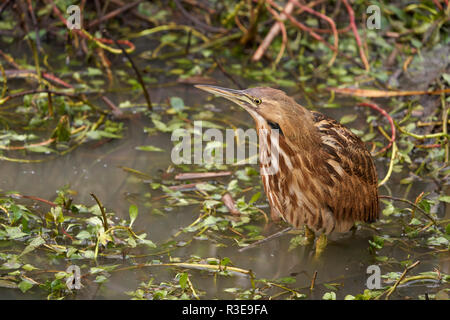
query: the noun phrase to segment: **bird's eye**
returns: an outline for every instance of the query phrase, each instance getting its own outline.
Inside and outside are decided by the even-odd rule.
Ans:
[[[258,98],[254,98],[253,101],[256,105],[260,105],[262,102],[262,100]]]

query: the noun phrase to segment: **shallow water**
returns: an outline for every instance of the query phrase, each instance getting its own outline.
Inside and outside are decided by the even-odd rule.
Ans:
[[[160,194],[125,171],[120,166],[132,168],[146,173],[157,178],[171,164],[170,155],[172,143],[169,134],[160,133],[150,136],[143,129],[151,123],[143,114],[125,122],[126,128],[124,138],[101,144],[97,141],[89,142],[66,155],[53,160],[35,164],[22,164],[3,162],[0,167],[0,190],[15,190],[25,195],[31,195],[50,200],[54,199],[56,190],[67,184],[75,191],[74,202],[89,205],[95,204],[89,193],[96,194],[108,210],[113,211],[120,217],[127,217],[130,203],[137,203],[141,209],[136,223],[138,231],[145,231],[155,243],[163,243],[182,228],[188,226],[199,216],[200,205],[167,208],[163,200],[153,200]],[[276,279],[284,277],[296,278],[295,288],[309,288],[313,274],[317,270],[316,289],[309,294],[309,298],[320,299],[327,290],[322,284],[338,284],[337,298],[342,299],[347,294],[362,293],[366,287],[367,266],[378,263],[368,249],[368,242],[376,232],[366,227],[360,227],[354,234],[350,233],[333,238],[319,261],[312,259],[312,249],[307,246],[288,251],[292,234],[288,234],[241,253],[237,252],[239,247],[230,242],[228,247],[218,247],[210,241],[195,240],[188,246],[176,249],[170,254],[183,259],[195,255],[202,257],[229,257],[236,267],[252,270],[258,279]],[[153,277],[159,282],[172,279],[175,273],[168,268],[152,267],[112,273],[108,282],[102,286],[91,281],[76,295],[75,299],[126,299],[130,297],[123,292],[135,290],[138,284]],[[250,288],[250,280],[244,276],[220,277],[216,279],[206,272],[191,270],[192,280],[196,288],[206,292],[205,298],[233,299],[231,294],[226,293],[222,289],[234,287]],[[422,262],[416,271],[428,271],[438,265],[442,272],[449,272],[448,256],[430,256],[426,251],[399,245],[392,246],[388,244],[383,249],[383,254],[399,261],[420,257]],[[162,100],[166,97],[180,96],[187,105],[195,107],[191,115],[200,110],[208,96],[191,86],[183,86],[160,89],[155,96]],[[229,102],[217,99],[212,102],[230,119],[238,119],[252,127],[252,118],[236,107],[231,107]],[[352,111],[361,113],[361,118],[347,126],[362,129],[365,125],[364,114],[365,110],[350,107],[321,110],[336,119]],[[405,189],[399,183],[402,175],[394,174],[386,187],[380,188],[380,194],[387,194],[387,189],[393,195],[403,196]],[[400,218],[393,218],[392,223],[379,225],[381,233],[397,237],[401,234]],[[46,298],[42,295],[23,294],[18,290],[0,288],[0,299],[15,298]],[[399,289],[396,294],[398,298],[426,292],[428,288],[422,284]],[[436,187],[417,182],[409,192],[411,199],[422,191]],[[139,152],[135,147],[149,144],[162,148],[165,152]],[[269,223],[262,232],[266,236],[285,228],[285,224],[280,225]],[[387,159],[377,159],[379,179],[385,175],[388,163]],[[101,264],[122,264],[127,267],[133,261],[124,261],[119,258],[106,260]],[[164,216],[151,214],[152,208],[160,208],[166,212]],[[254,177],[253,185],[261,185],[260,177]],[[259,199],[264,211],[269,212],[264,200]],[[65,265],[51,265],[52,269],[65,269]],[[215,179],[226,183],[232,178],[220,178]],[[152,199],[147,200],[144,195],[152,192]],[[163,260],[165,255],[148,257]],[[383,266],[382,274],[392,271]],[[188,239],[189,235],[181,235],[179,240]],[[342,101],[343,105],[351,105],[352,101]],[[445,214],[442,207],[440,215]],[[45,205],[38,204],[45,210]]]

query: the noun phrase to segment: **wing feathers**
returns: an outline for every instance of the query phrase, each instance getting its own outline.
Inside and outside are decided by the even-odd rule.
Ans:
[[[333,160],[333,171],[329,167],[331,162],[325,162],[326,171],[334,177],[339,173],[339,178],[335,179],[337,186],[331,185],[327,186],[332,196],[326,200],[337,220],[337,221],[356,220],[370,222],[375,220],[378,216],[378,204],[377,177],[376,168],[370,154],[361,140],[348,129],[334,120],[329,118],[318,112],[312,112],[316,127],[321,135],[323,156]]]

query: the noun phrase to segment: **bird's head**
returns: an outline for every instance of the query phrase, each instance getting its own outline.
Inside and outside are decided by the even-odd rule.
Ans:
[[[293,125],[298,129],[303,125],[299,123],[299,119],[303,119],[307,121],[310,116],[308,111],[296,103],[294,99],[286,95],[283,91],[267,87],[259,87],[242,90],[238,90],[206,85],[196,85],[195,87],[216,95],[221,96],[237,104],[245,109],[254,119],[258,128],[267,128],[278,129],[282,132],[290,130]]]

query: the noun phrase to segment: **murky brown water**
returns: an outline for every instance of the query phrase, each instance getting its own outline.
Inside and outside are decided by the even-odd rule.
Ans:
[[[95,205],[89,193],[95,193],[106,207],[120,216],[127,217],[129,204],[136,201],[141,209],[136,224],[140,231],[145,231],[154,242],[162,243],[182,228],[191,224],[199,216],[199,206],[174,207],[163,216],[150,214],[152,207],[164,208],[164,200],[150,201],[149,207],[144,205],[144,194],[149,192],[157,194],[146,184],[134,178],[119,166],[129,167],[159,178],[161,170],[165,170],[171,162],[170,157],[171,146],[170,135],[161,133],[149,137],[143,130],[144,126],[150,126],[150,121],[144,115],[126,122],[125,138],[100,145],[95,142],[89,143],[62,157],[46,162],[35,164],[21,164],[2,162],[0,168],[0,190],[16,190],[25,195],[32,195],[51,200],[56,196],[55,190],[67,184],[78,193],[74,198],[74,202]],[[361,228],[354,235],[349,234],[338,237],[331,241],[321,259],[317,261],[311,259],[311,247],[301,247],[288,252],[289,242],[292,236],[288,234],[240,254],[237,246],[219,247],[208,241],[195,240],[188,246],[171,251],[171,255],[184,259],[194,255],[205,257],[229,257],[237,267],[253,270],[257,278],[275,279],[283,277],[292,277],[296,279],[295,288],[309,287],[314,270],[318,272],[316,283],[339,283],[338,299],[344,298],[346,294],[355,294],[364,292],[367,277],[366,270],[368,265],[377,263],[368,250],[368,242],[376,232],[367,228]],[[76,298],[89,299],[106,299],[129,298],[124,292],[136,289],[139,283],[153,277],[159,282],[172,279],[175,273],[168,268],[155,267],[113,273],[108,282],[100,286],[92,282],[78,294]],[[250,279],[240,276],[215,278],[202,271],[193,270],[189,273],[196,275],[192,279],[197,289],[207,292],[206,298],[233,298],[222,289],[232,287],[250,287]],[[440,266],[442,272],[449,272],[449,257],[432,257],[421,251],[417,253],[413,248],[386,245],[382,254],[401,261],[421,257],[422,262],[417,271],[429,271],[435,266]],[[152,95],[161,99],[172,96],[179,96],[190,106],[201,107],[208,96],[189,86],[166,88]],[[226,112],[230,119],[239,119],[253,127],[253,121],[246,113],[221,100],[214,100],[214,104]],[[393,195],[403,196],[405,190],[399,183],[401,175],[394,174],[387,186]],[[401,232],[401,227],[395,217],[390,225],[380,225],[382,233],[397,237]],[[321,110],[337,119],[351,111],[363,113],[367,110],[349,108]],[[23,295],[17,290],[0,288],[0,298],[30,298],[30,294]],[[415,292],[422,293],[427,290],[423,284],[413,290],[414,286],[398,289],[399,296],[411,295]],[[149,144],[163,148],[166,152],[138,152],[134,147]],[[436,186],[416,183],[409,192],[411,199],[425,189],[432,189]],[[376,160],[380,179],[387,171],[387,160]],[[321,286],[308,295],[314,299],[321,299],[324,292],[329,290]],[[270,224],[263,233],[267,236],[287,226]],[[361,128],[365,125],[363,116],[348,126]],[[129,265],[118,258],[104,263]],[[163,259],[167,256],[153,256],[148,259]],[[259,177],[254,179],[254,185],[261,184]],[[386,188],[381,188],[380,194],[387,194]],[[390,272],[383,266],[382,273]],[[220,178],[226,182],[230,178]]]

